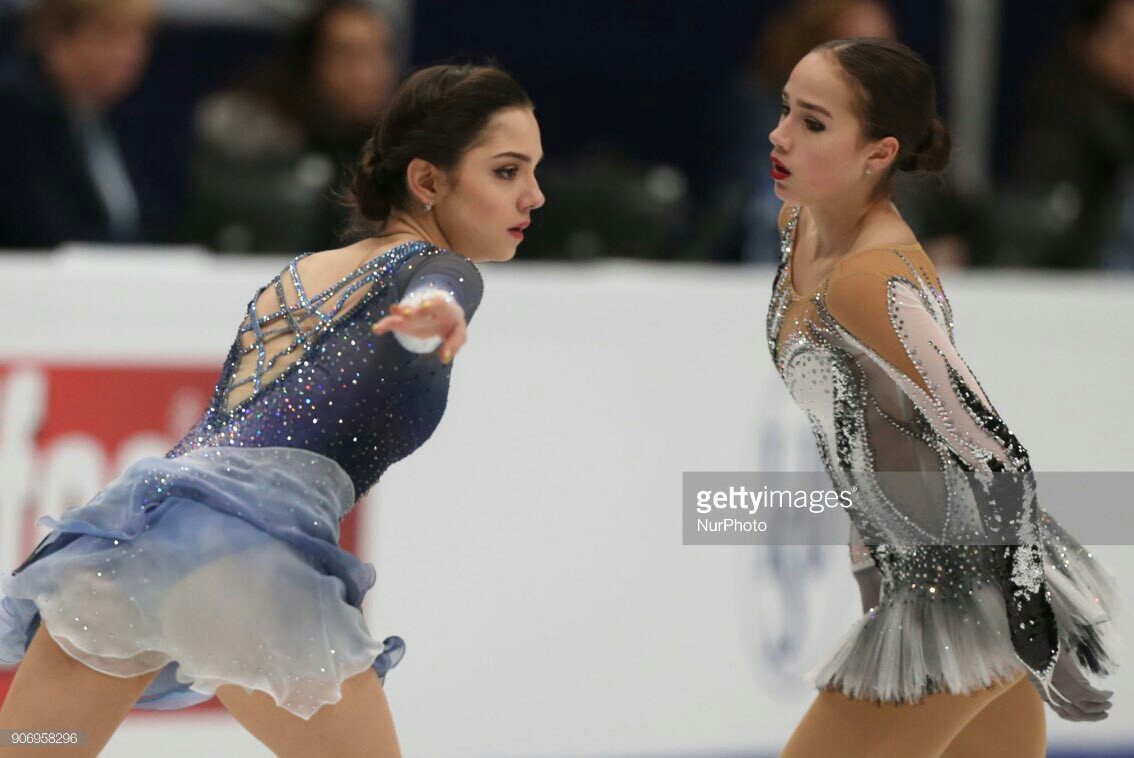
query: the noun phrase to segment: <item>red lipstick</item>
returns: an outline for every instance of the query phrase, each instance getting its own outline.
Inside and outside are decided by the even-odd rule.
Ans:
[[[773,158],[772,160],[771,175],[774,180],[781,181],[791,176],[791,172],[780,162]]]

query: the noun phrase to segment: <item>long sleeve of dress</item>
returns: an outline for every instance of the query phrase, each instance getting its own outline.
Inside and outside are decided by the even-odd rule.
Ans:
[[[450,253],[446,253],[425,259],[409,261],[399,283],[401,292],[400,303],[414,306],[434,298],[441,298],[458,305],[463,309],[467,325],[480,302],[482,290],[481,278],[474,265],[466,259]],[[443,342],[441,336],[420,337],[394,332],[395,339],[403,348],[413,353],[429,353],[437,349]]]
[[[1099,620],[1098,609],[1085,608],[1073,578],[1056,574],[1054,589],[1044,569],[1055,548],[1048,539],[1058,528],[1039,506],[1029,455],[992,403],[954,345],[950,305],[934,272],[914,257],[892,250],[856,254],[831,278],[826,293],[827,315],[858,370],[849,379],[859,383],[869,401],[861,416],[842,414],[843,426],[862,425],[871,461],[857,460],[848,443],[842,466],[869,468],[873,474],[918,472],[916,492],[888,493],[887,505],[897,511],[892,520],[877,516],[866,526],[878,542],[892,541],[905,547],[905,563],[920,570],[926,584],[933,582],[934,570],[918,564],[953,562],[956,577],[962,576],[966,565],[990,566],[1003,600],[1012,650],[1038,683],[1047,688],[1061,645],[1071,644],[1080,661],[1101,672],[1103,654],[1090,622]],[[1100,578],[1092,574],[1081,581],[1092,591]],[[965,497],[957,497],[958,482],[966,485]],[[852,548],[860,533],[852,526]],[[1068,627],[1061,633],[1058,614]],[[908,570],[903,580],[919,574]]]
[[[480,303],[483,291],[482,279],[475,265],[466,258],[449,252],[427,256],[421,255],[410,259],[399,271],[397,287],[402,302],[412,299],[419,299],[431,292],[441,292],[455,300],[464,309],[466,322],[471,320]]]

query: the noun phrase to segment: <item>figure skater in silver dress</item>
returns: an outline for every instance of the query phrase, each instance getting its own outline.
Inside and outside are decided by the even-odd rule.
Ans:
[[[890,180],[898,170],[936,175],[948,164],[950,134],[937,116],[933,78],[924,60],[903,44],[877,39],[848,39],[822,44],[797,63],[783,91],[780,123],[771,133],[771,175],[781,200],[781,260],[767,317],[767,339],[772,358],[792,397],[808,415],[824,465],[837,489],[858,493],[850,510],[852,559],[862,589],[864,612],[814,676],[819,694],[786,745],[782,756],[899,757],[1002,755],[1037,758],[1045,753],[1044,699],[1062,717],[1076,721],[1105,718],[1111,693],[1090,685],[1083,671],[1104,675],[1113,669],[1112,588],[1100,567],[1041,507],[1027,452],[1003,420],[954,345],[952,310],[932,263],[890,199]]]

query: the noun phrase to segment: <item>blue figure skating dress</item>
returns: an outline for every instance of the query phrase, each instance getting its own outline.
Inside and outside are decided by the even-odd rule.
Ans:
[[[385,316],[393,303],[434,291],[455,299],[470,320],[483,293],[480,275],[469,260],[423,242],[411,242],[368,261],[326,289],[309,292],[301,276],[303,255],[255,294],[225,362],[210,405],[191,431],[165,457],[139,460],[88,503],[38,523],[54,529],[19,568],[2,580],[0,599],[0,663],[18,663],[41,623],[67,653],[99,672],[125,677],[160,670],[134,707],[161,710],[184,708],[210,699],[221,684],[268,692],[278,704],[305,719],[341,697],[341,682],[373,666],[381,678],[400,660],[405,649],[400,638],[373,639],[361,612],[362,599],[375,581],[375,569],[338,546],[340,520],[390,465],[418,448],[438,426],[446,405],[451,366],[397,335],[373,336],[371,326]]]

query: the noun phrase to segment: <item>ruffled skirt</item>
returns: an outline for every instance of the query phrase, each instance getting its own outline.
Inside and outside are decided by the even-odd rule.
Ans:
[[[1012,645],[1002,587],[993,578],[973,577],[965,590],[943,597],[928,593],[925,588],[900,587],[885,589],[879,603],[851,627],[828,660],[807,676],[819,689],[837,689],[852,698],[878,702],[915,703],[938,691],[966,695],[1026,672]],[[1071,651],[1084,670],[1104,676],[1113,672],[1118,664],[1119,643],[1111,622],[1117,601],[1114,584],[1091,555],[1046,514],[1041,522],[1046,590],[1058,628],[1061,649]]]
[[[147,458],[136,463],[87,504],[67,511],[60,520],[44,517],[38,523],[54,529],[18,570],[0,582],[0,664],[19,662],[40,623],[67,653],[97,671],[124,678],[161,670],[134,707],[155,710],[181,709],[207,700],[225,683],[268,693],[281,706],[307,720],[322,706],[340,700],[342,681],[373,667],[381,678],[402,659],[404,644],[395,636],[378,643],[370,634],[361,611],[362,599],[375,581],[375,569],[339,547],[339,521],[355,503],[354,487],[345,472],[331,459],[296,448],[201,448],[178,458]]]

